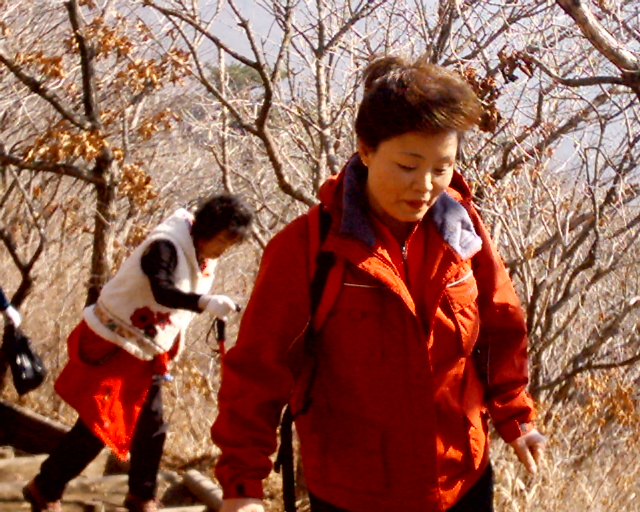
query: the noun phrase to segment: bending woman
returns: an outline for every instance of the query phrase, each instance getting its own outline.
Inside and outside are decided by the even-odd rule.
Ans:
[[[157,478],[167,427],[163,420],[161,385],[168,377],[169,362],[181,352],[185,330],[196,314],[206,310],[223,319],[237,309],[235,303],[225,295],[209,295],[218,256],[247,236],[252,214],[237,197],[221,194],[204,202],[194,216],[181,208],[154,229],[146,240],[124,262],[118,272],[103,288],[96,304],[85,309],[82,320],[68,338],[69,361],[55,383],[56,392],[78,412],[79,420],[63,438],[59,446],[43,463],[37,476],[22,491],[34,511],[58,512],[62,510],[61,500],[66,484],[75,477],[107,446],[123,461],[130,455],[129,490],[124,506],[131,512],[154,512],[159,508],[155,496]]]

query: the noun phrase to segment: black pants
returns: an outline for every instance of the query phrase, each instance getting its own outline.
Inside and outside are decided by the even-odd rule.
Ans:
[[[167,427],[163,419],[161,383],[158,379],[154,378],[134,429],[130,453],[129,488],[130,493],[144,500],[152,499],[155,495],[157,480],[157,474],[162,456]],[[84,469],[104,448],[104,444],[79,418],[75,425],[62,439],[58,446],[43,463],[35,480],[36,485],[41,494],[49,501],[55,501],[61,498],[67,483],[81,473]]]
[[[493,472],[490,464],[483,474],[473,487],[470,488],[453,507],[447,509],[447,512],[493,512]],[[311,512],[350,512],[345,509],[339,508],[324,501],[309,493],[311,509]]]

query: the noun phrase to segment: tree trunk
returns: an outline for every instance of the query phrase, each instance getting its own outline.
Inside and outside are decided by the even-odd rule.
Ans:
[[[96,302],[102,287],[110,277],[111,251],[110,239],[115,217],[115,204],[117,180],[115,175],[116,171],[113,157],[110,151],[105,149],[104,153],[97,161],[94,172],[103,178],[95,187],[96,191],[96,211],[94,219],[94,232],[89,285],[86,302],[87,306]]]

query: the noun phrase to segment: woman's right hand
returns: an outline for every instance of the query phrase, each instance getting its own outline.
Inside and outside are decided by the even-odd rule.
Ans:
[[[253,498],[232,498],[230,499],[224,499],[220,512],[265,512],[265,510],[261,500]]]

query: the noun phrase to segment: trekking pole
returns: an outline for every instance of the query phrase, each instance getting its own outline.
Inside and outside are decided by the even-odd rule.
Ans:
[[[226,321],[220,318],[216,317],[213,322],[212,328],[214,332],[214,336],[216,341],[218,345],[218,349],[221,357],[225,354],[226,350],[225,346],[226,336]],[[236,312],[240,312],[243,307],[236,303],[235,308]]]
[[[215,335],[215,339],[218,345],[218,349],[221,357],[224,356],[226,349],[225,350],[226,332],[226,322],[221,319],[216,317],[213,323],[213,327]]]
[[[293,416],[288,404],[284,411],[280,426],[280,445],[278,449],[277,457],[274,465],[275,471],[282,474],[283,498],[284,512],[296,512],[295,474],[294,465],[293,442]]]

